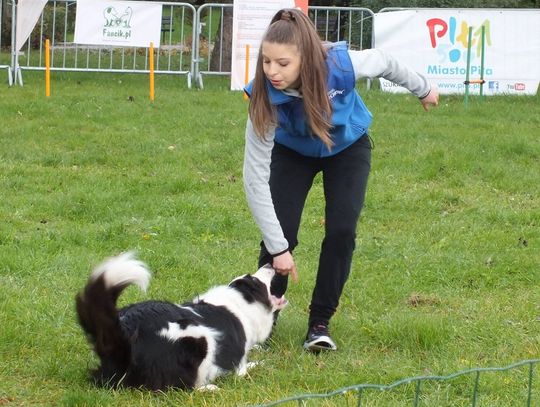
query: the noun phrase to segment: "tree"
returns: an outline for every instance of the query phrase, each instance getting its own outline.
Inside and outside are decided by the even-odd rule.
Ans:
[[[0,34],[0,44],[7,47],[11,45],[12,16],[12,5],[6,1],[0,0],[1,9],[0,12],[2,18],[0,22],[1,31]]]
[[[227,7],[223,9],[222,20],[220,23],[222,30],[218,30],[211,55],[210,66],[210,70],[218,72],[221,71],[230,71],[231,69],[232,52],[233,20],[233,7]],[[222,4],[232,4],[234,0],[227,0],[219,2]]]

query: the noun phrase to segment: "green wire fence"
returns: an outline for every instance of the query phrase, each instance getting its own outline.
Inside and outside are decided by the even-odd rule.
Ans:
[[[470,397],[470,406],[475,407],[479,405],[480,391],[480,378],[483,373],[490,372],[498,372],[507,371],[524,366],[528,366],[528,375],[526,389],[526,406],[540,405],[538,400],[533,405],[532,395],[534,366],[540,362],[540,358],[521,361],[505,367],[475,368],[444,376],[419,376],[407,378],[400,380],[388,385],[364,384],[360,384],[341,388],[331,392],[315,394],[303,394],[294,396],[254,407],[268,407],[281,405],[287,403],[297,402],[297,406],[304,406],[307,400],[322,399],[329,399],[338,396],[350,393],[356,393],[356,406],[361,407],[364,400],[365,393],[370,390],[387,391],[394,389],[399,386],[410,384],[414,384],[414,392],[412,406],[417,407],[420,405],[420,400],[422,393],[422,387],[425,382],[438,382],[451,380],[461,376],[465,376],[469,375],[474,377],[474,382],[472,391]]]

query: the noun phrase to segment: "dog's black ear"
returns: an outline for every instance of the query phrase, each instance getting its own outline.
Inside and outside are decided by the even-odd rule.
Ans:
[[[258,279],[250,275],[247,275],[242,278],[237,279],[233,281],[229,284],[229,287],[233,288],[240,292],[245,300],[249,303],[259,302],[271,308],[271,304],[269,298],[267,289],[265,285]]]

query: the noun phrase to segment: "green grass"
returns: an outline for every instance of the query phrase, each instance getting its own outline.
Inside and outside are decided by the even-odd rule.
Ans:
[[[322,234],[323,200],[321,180],[317,179],[307,202],[296,255],[300,279],[288,292],[290,306],[282,314],[270,347],[252,353],[252,359],[264,361],[244,379],[229,375],[217,381],[222,391],[211,393],[173,391],[165,394],[140,391],[95,389],[87,379],[87,371],[97,363],[75,320],[74,296],[84,284],[93,266],[107,256],[133,248],[155,273],[148,295],[131,288],[120,298],[121,305],[151,297],[181,301],[256,267],[259,234],[246,205],[241,180],[244,129],[247,107],[240,94],[229,91],[226,79],[207,78],[204,91],[189,90],[181,77],[156,77],[156,101],[149,102],[147,77],[139,75],[81,74],[52,74],[52,97],[44,98],[43,73],[25,72],[25,87],[0,87],[0,358],[0,405],[148,405],[229,406],[265,403],[299,394],[326,392],[360,383],[388,384],[410,376],[445,375],[475,367],[503,366],[540,356],[540,165],[540,96],[473,98],[467,110],[460,97],[442,97],[440,106],[426,115],[414,97],[362,91],[375,119],[371,134],[374,141],[373,164],[366,203],[358,229],[357,248],[350,278],[331,327],[340,351],[318,357],[302,352],[301,347]],[[509,372],[481,376],[479,404],[483,406],[524,406],[528,376],[525,368]],[[423,386],[422,406],[470,405],[474,377]],[[411,406],[414,387],[410,384],[388,392],[365,392],[363,406]],[[347,394],[330,399],[306,402],[308,406],[356,405],[354,395]],[[540,383],[535,375],[532,405],[540,403]]]

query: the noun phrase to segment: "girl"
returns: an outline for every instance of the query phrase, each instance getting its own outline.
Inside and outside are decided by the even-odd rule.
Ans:
[[[250,98],[249,117],[247,122],[244,164],[244,186],[249,206],[262,234],[259,265],[271,263],[278,273],[272,283],[271,293],[279,297],[286,292],[289,273],[295,281],[297,276],[293,252],[298,243],[297,235],[305,200],[317,173],[322,172],[325,201],[325,235],[321,248],[315,287],[312,294],[307,333],[303,348],[314,352],[337,349],[328,329],[330,319],[336,311],[343,288],[350,272],[352,256],[355,247],[356,225],[363,205],[370,167],[371,147],[368,130],[372,117],[355,88],[355,82],[360,78],[382,77],[406,88],[418,97],[425,110],[438,103],[438,94],[421,75],[404,66],[381,50],[349,51],[344,43],[323,44],[310,20],[302,11],[295,9],[282,9],[274,16],[262,40],[257,62],[255,78],[245,89]]]

